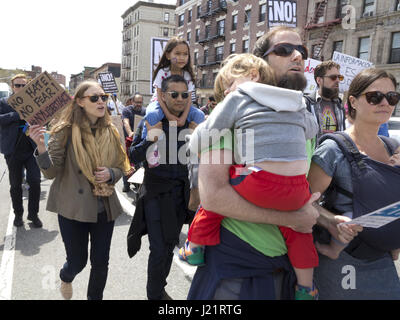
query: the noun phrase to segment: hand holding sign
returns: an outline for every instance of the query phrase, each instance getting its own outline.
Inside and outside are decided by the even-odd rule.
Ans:
[[[42,126],[49,122],[54,116],[71,102],[71,98],[68,94],[47,72],[44,72],[31,81],[20,91],[9,98],[8,102],[18,113],[21,119],[26,120],[31,125],[37,125]]]
[[[46,128],[38,125],[31,125],[29,129],[29,135],[32,140],[36,143],[38,149],[38,153],[41,154],[45,152],[46,152],[46,148],[45,144],[44,133],[46,132]]]

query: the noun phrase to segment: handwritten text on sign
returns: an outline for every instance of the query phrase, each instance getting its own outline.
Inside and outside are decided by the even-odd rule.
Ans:
[[[58,111],[62,110],[67,105],[71,102],[71,98],[65,91],[47,72],[44,72],[31,81],[18,93],[13,95],[8,99],[8,103],[17,111],[20,116],[20,118],[26,120],[31,125],[43,125],[50,121]]]

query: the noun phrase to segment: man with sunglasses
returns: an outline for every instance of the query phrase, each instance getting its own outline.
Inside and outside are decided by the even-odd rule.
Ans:
[[[131,258],[140,248],[141,237],[147,231],[150,245],[150,253],[148,263],[147,296],[149,300],[170,299],[165,290],[166,282],[171,266],[174,248],[178,243],[181,229],[188,216],[189,185],[188,176],[188,171],[186,163],[181,163],[181,150],[185,143],[182,137],[189,126],[188,120],[182,128],[172,124],[165,117],[158,125],[159,129],[148,130],[147,141],[130,148],[130,158],[136,163],[144,161],[145,174],[137,203],[133,221],[128,233],[128,253]],[[163,80],[161,86],[161,97],[170,113],[178,117],[182,114],[190,98],[187,82],[182,76],[172,75]],[[151,162],[155,154],[155,145],[157,145],[159,158],[156,164]]]
[[[28,212],[28,220],[32,221],[33,227],[38,228],[42,228],[42,223],[38,216],[40,196],[40,170],[33,155],[36,145],[26,134],[27,124],[24,120],[21,120],[17,112],[7,103],[5,98],[0,101],[0,152],[4,154],[8,168],[10,185],[10,193],[15,217],[14,222],[14,226],[19,227],[23,226],[23,207],[22,190],[23,170],[26,169],[26,178],[29,185]],[[27,83],[27,77],[23,74],[17,74],[11,80],[12,94],[19,93]]]
[[[340,65],[330,60],[323,62],[316,67],[314,71],[314,77],[319,89],[309,96],[307,100],[310,108],[310,111],[314,113],[319,124],[320,128],[317,138],[326,133],[331,133],[337,131],[343,131],[346,129],[345,124],[346,117],[345,116],[345,110],[342,104],[342,101],[339,96],[339,83],[344,80],[344,76],[340,74]]]

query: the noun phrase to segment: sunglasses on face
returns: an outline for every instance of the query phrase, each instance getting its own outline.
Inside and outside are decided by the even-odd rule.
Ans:
[[[305,61],[308,57],[308,52],[307,48],[303,45],[295,45],[288,43],[282,43],[274,46],[268,50],[264,53],[263,58],[273,52],[274,53],[278,56],[286,57],[291,55],[292,54],[294,50],[296,50],[301,53],[303,61],[304,59]]]
[[[177,99],[179,95],[181,95],[182,99],[187,99],[189,97],[189,93],[187,92],[181,92],[181,93],[174,91],[170,92],[166,92],[174,99]]]
[[[27,84],[14,84],[14,87],[17,88],[21,88],[25,86]]]
[[[89,99],[92,103],[96,103],[99,99],[100,97],[102,101],[105,102],[108,100],[109,96],[108,94],[103,94],[105,95],[100,95],[86,96],[83,98],[89,98]]]
[[[329,75],[327,76],[322,76],[325,77],[329,78],[333,81],[337,81],[335,80],[339,79],[339,81],[343,81],[344,80],[344,76],[342,75]]]
[[[392,91],[385,94],[379,91],[374,91],[370,92],[367,92],[361,95],[366,95],[366,99],[369,104],[376,105],[380,103],[385,97],[389,104],[389,105],[394,106],[400,101],[400,93],[399,93]]]

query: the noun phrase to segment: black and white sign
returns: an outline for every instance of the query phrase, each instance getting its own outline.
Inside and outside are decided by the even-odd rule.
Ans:
[[[297,0],[278,0],[280,1],[272,0],[268,0],[268,23],[269,27],[281,25],[285,25],[289,27],[297,27]]]
[[[102,86],[105,93],[116,93],[118,92],[118,88],[113,75],[111,72],[107,72],[103,73],[99,73],[98,75],[98,79],[100,82]]]
[[[168,38],[157,38],[153,37],[151,43],[151,68],[150,73],[151,71],[150,78],[150,94],[154,94],[153,81],[153,76],[154,72],[158,65],[163,54],[163,51],[165,46],[169,40]]]

